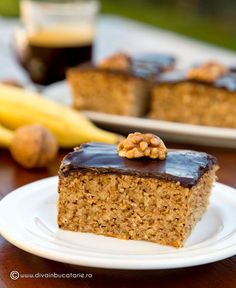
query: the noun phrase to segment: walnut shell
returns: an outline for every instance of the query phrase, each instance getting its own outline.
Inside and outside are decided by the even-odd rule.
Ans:
[[[53,134],[46,128],[40,125],[27,125],[17,129],[13,137],[12,143],[10,149],[12,155],[15,160],[25,168],[35,168],[44,167],[48,165],[57,155],[58,147],[57,141]]]

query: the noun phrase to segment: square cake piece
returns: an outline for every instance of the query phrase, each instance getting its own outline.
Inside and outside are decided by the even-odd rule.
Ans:
[[[206,63],[200,66],[184,71],[175,71],[168,73],[164,73],[158,77],[156,83],[153,87],[151,94],[151,99],[149,117],[155,119],[192,124],[212,126],[232,128],[236,128],[236,73],[232,70],[228,69],[220,64],[216,63]]]
[[[169,56],[157,55],[142,55],[130,58],[131,57],[123,53],[118,53],[106,59],[97,65],[82,65],[76,68],[69,69],[67,73],[67,79],[72,91],[73,105],[76,109],[88,110],[112,114],[131,116],[141,116],[147,113],[148,109],[149,101],[150,84],[148,80],[151,75],[156,75],[164,70],[171,69],[174,64],[174,58]]]
[[[97,143],[86,143],[67,155],[62,162],[59,173],[58,225],[61,229],[73,231],[88,232],[125,239],[145,240],[181,248],[195,225],[201,218],[208,206],[209,197],[217,168],[216,158],[205,153],[181,150],[169,150],[165,160],[153,159],[146,157],[129,159],[118,156],[116,145]]]
[[[73,107],[80,110],[86,110],[118,115],[135,116],[140,116],[147,113],[148,105],[148,99],[149,85],[143,78],[117,70],[109,70],[103,69],[93,66],[81,66],[81,67],[70,69],[67,73],[67,79],[71,88],[72,94]]]

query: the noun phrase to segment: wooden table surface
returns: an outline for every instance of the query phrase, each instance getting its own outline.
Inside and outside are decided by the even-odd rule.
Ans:
[[[199,287],[203,288],[207,287],[222,288],[236,288],[236,256],[230,258],[222,261],[196,267],[169,270],[149,271],[128,271],[97,269],[86,267],[77,267],[41,258],[21,250],[15,247],[0,236],[0,288],[11,288],[64,287],[68,288],[75,287],[124,287],[161,287],[182,288],[186,287],[193,288]],[[11,158],[8,152],[4,150],[0,150],[0,197],[3,197],[14,189],[20,186],[33,181],[56,174],[61,159],[67,151],[61,151],[56,161],[47,169],[28,171],[17,165]],[[192,149],[205,151],[214,155],[219,159],[221,169],[218,173],[219,181],[236,188],[236,149],[230,149],[214,148],[184,145],[180,145],[169,144],[168,147],[174,147]],[[39,273],[91,273],[93,278],[67,279],[23,279],[13,280],[9,277],[10,271],[17,271],[24,274],[28,273],[32,274]]]

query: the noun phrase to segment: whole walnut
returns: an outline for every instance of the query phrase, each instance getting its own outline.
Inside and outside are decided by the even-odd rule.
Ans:
[[[44,167],[48,165],[56,156],[58,151],[58,146],[57,141],[53,134],[46,128],[40,125],[27,125],[19,128],[15,131],[12,141],[10,149],[12,155],[15,160],[25,168],[35,168]]]

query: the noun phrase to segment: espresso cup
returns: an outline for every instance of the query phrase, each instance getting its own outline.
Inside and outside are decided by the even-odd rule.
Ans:
[[[24,27],[24,44],[18,52],[18,60],[28,73],[33,82],[43,85],[47,85],[65,79],[65,74],[67,69],[92,60],[92,56],[95,34],[95,21],[99,6],[98,1],[90,0],[85,1],[81,0],[59,1],[49,1],[23,0],[21,3],[21,17]]]

